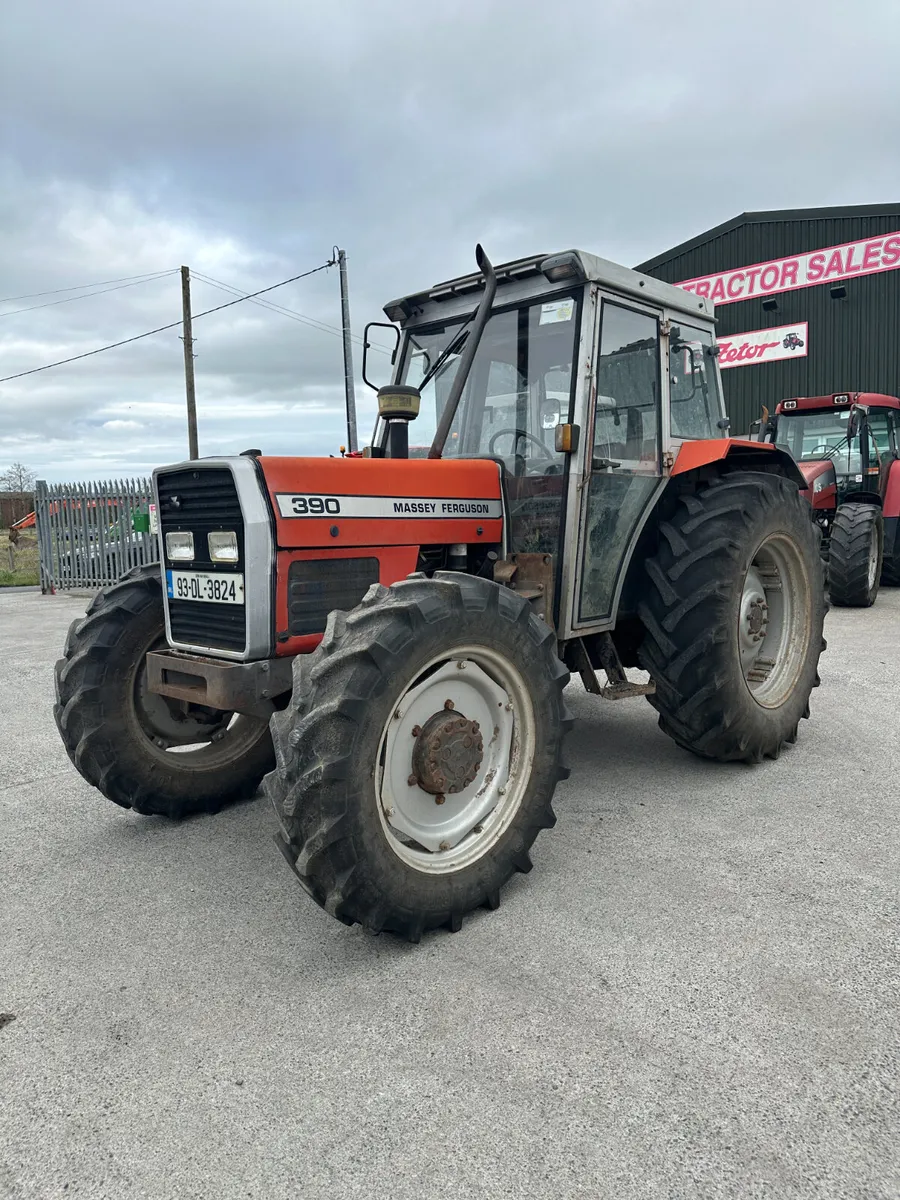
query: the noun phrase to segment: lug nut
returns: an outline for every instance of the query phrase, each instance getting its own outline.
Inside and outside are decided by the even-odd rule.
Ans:
[[[415,725],[410,732],[413,737],[417,737],[422,733],[420,725]]]
[[[446,710],[450,710],[454,709],[454,703],[451,699],[447,699],[444,703],[444,707]]]
[[[447,851],[451,848],[449,843],[445,841],[440,843],[439,848],[442,851]]]
[[[408,778],[408,786],[412,787],[417,785],[418,781],[416,774],[411,774]]]
[[[435,803],[438,805],[443,805],[445,802],[445,797],[442,793],[435,796]]]
[[[466,669],[467,664],[464,660],[459,660],[456,664],[457,668],[461,670]]]
[[[471,727],[472,731],[476,733],[479,731],[480,727],[479,723],[477,721],[473,721]]]

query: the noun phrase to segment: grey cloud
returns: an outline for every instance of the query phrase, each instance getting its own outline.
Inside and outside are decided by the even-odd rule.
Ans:
[[[754,3],[571,0],[551,6],[501,0],[460,0],[408,10],[382,0],[348,0],[322,7],[281,0],[132,3],[9,0],[0,96],[6,159],[0,225],[3,295],[176,266],[181,261],[250,290],[323,261],[336,241],[349,251],[355,331],[391,297],[471,269],[474,242],[482,239],[495,260],[577,244],[624,263],[635,262],[745,209],[895,199],[900,182],[896,57],[900,42],[900,9],[893,1]],[[242,307],[198,325],[198,390],[211,444],[259,444],[264,435],[330,453],[342,438],[340,341],[276,315]],[[38,458],[46,434],[68,448],[65,469],[94,455],[180,454],[183,431],[174,415],[184,396],[176,332],[0,388],[0,456]],[[22,369],[174,318],[177,279],[0,320],[1,361]],[[272,297],[324,322],[340,323],[334,272]],[[149,440],[91,417],[141,421],[142,407],[164,400],[174,407]],[[244,404],[246,418],[217,419],[213,402]],[[195,308],[226,297],[197,283]],[[360,396],[367,429],[373,405],[364,391]],[[284,403],[279,419],[266,406]]]

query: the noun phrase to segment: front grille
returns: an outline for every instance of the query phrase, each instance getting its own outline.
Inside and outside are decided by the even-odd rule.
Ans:
[[[175,642],[193,646],[242,652],[246,645],[245,606],[236,605],[168,599],[171,635]]]
[[[235,481],[230,470],[222,468],[205,468],[201,467],[158,474],[157,481],[159,522],[165,546],[165,533],[176,531],[190,531],[194,536],[195,558],[189,563],[165,562],[166,569],[206,571],[221,574],[245,572],[245,541],[243,517]],[[167,599],[172,641],[180,644],[241,653],[246,649],[246,606],[198,601]],[[214,564],[208,556],[207,533],[221,530],[235,531],[238,542],[238,562],[234,564]],[[245,600],[249,582],[245,574]]]
[[[191,520],[197,520],[212,528],[233,528],[236,523],[242,526],[242,515],[234,478],[229,470],[220,468],[197,468],[162,474],[158,478],[158,488],[161,522],[164,518],[170,522],[169,528],[190,528]]]
[[[289,633],[294,636],[324,632],[328,614],[334,610],[349,610],[357,605],[371,585],[379,581],[379,560],[373,557],[296,561],[290,565],[288,576],[288,611]]]

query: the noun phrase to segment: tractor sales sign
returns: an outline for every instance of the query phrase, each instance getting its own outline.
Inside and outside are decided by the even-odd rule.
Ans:
[[[720,305],[821,284],[830,284],[859,275],[866,275],[900,268],[900,232],[897,232],[795,256],[726,271],[681,282],[677,286]]]
[[[718,337],[720,369],[751,365],[755,363],[768,362],[784,359],[805,357],[808,353],[808,322],[801,322],[795,324]]]

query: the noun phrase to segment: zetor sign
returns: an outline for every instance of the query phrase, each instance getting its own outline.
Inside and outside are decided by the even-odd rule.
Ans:
[[[724,369],[796,357],[805,357],[808,353],[808,322],[801,322],[796,324],[731,335],[724,335],[718,338],[720,368]]]
[[[848,278],[900,268],[900,232],[790,257],[680,282],[677,286],[708,299],[718,305],[736,302],[773,293],[789,291]]]

